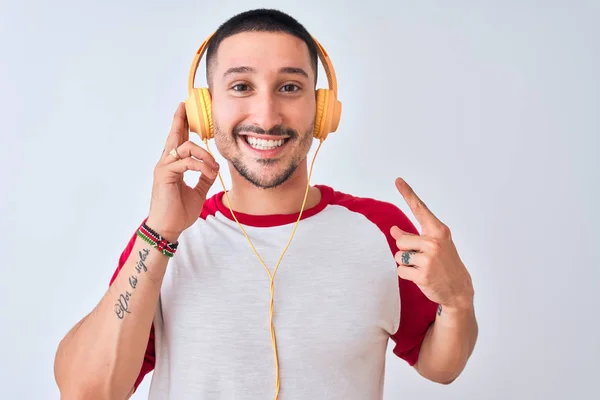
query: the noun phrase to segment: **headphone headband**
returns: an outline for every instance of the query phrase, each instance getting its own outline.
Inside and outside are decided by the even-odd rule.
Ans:
[[[324,68],[327,78],[329,89],[333,91],[335,97],[337,97],[338,91],[337,84],[337,80],[333,66],[333,65],[327,53],[321,44],[312,36],[311,36],[315,44],[316,44],[318,56]],[[194,84],[197,71],[200,61],[202,58],[214,33],[211,33],[199,47],[193,60],[188,79],[188,96],[191,95],[194,88]]]

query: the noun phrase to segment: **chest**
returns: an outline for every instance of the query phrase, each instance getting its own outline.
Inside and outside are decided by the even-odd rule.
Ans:
[[[389,334],[395,331],[400,317],[398,283],[393,257],[383,236],[367,232],[351,232],[352,228],[320,227],[298,231],[283,257],[281,256],[290,235],[250,231],[252,241],[265,265],[258,258],[243,235],[235,236],[231,232],[221,235],[213,230],[211,235],[187,241],[168,268],[161,291],[162,336],[171,343],[172,350],[184,358],[207,357],[217,365],[235,366],[271,363],[273,354],[270,326],[271,312],[282,364],[287,358],[309,365],[325,358],[341,364],[366,357],[374,344],[384,348]],[[273,288],[266,267],[274,275]],[[271,289],[274,295],[271,309]]]

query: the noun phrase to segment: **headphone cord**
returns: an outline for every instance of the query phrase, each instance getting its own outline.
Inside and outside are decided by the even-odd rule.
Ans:
[[[270,278],[270,326],[271,336],[274,353],[276,372],[276,387],[275,400],[279,399],[280,383],[279,364],[275,333],[273,321],[274,299],[274,278],[285,253],[290,245],[304,210],[310,185],[310,181],[315,161],[320,148],[323,143],[323,139],[320,139],[319,144],[313,158],[309,172],[308,180],[301,209],[291,235],[277,263],[272,275],[266,264],[260,256],[242,225],[238,220],[233,211],[229,197],[222,178],[219,171],[218,176],[224,191],[227,201],[228,208],[242,232],[248,241],[252,249],[264,267]],[[203,139],[208,152],[214,157],[209,147],[207,139]]]

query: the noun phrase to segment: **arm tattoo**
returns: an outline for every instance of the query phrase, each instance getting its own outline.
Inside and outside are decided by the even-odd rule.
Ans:
[[[129,283],[131,290],[127,290],[122,294],[118,297],[117,301],[114,306],[115,313],[119,319],[123,319],[126,314],[130,313],[129,308],[129,301],[135,288],[137,287],[139,276],[142,272],[147,272],[148,270],[145,261],[147,258],[150,251],[149,249],[143,249],[138,252],[139,259],[135,267],[136,272],[137,270],[137,275],[133,275],[129,277]]]

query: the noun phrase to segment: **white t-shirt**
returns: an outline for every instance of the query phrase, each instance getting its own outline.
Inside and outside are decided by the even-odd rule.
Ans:
[[[304,212],[292,241],[275,275],[274,322],[280,373],[280,400],[332,399],[361,400],[382,398],[386,350],[389,338],[394,341],[393,353],[414,366],[425,333],[434,320],[437,305],[426,298],[416,285],[397,276],[394,254],[398,250],[388,230],[395,224],[407,232],[418,233],[406,215],[395,205],[374,199],[357,197],[336,191],[329,186],[317,185],[322,195],[320,204]],[[149,395],[150,400],[223,399],[265,400],[273,398],[275,393],[275,363],[269,323],[270,278],[222,200],[221,191],[206,201],[199,219],[181,235],[177,252],[167,267],[142,369],[135,383],[136,389],[148,372],[153,371]],[[234,213],[272,273],[289,239],[298,214],[259,216]],[[136,239],[134,234],[121,256],[111,283],[126,260]]]

